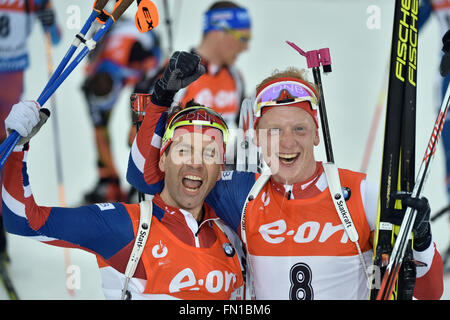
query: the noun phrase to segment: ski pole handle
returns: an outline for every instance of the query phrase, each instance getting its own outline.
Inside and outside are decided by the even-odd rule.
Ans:
[[[307,59],[307,68],[317,68],[321,66],[323,67],[323,72],[326,73],[331,72],[331,59],[330,55],[329,48],[324,48],[316,50],[307,51],[307,52],[304,51],[292,42],[288,41],[285,42]]]
[[[117,2],[115,6],[111,15],[115,23],[120,17],[128,8],[134,1],[135,0],[122,0],[118,2]]]
[[[93,7],[93,10],[98,13],[101,13],[104,8],[108,2],[108,0],[95,0]]]

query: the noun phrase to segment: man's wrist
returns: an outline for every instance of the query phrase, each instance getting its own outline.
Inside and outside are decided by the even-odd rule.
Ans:
[[[432,241],[432,237],[429,223],[427,223],[426,229],[420,234],[415,235],[414,238],[413,246],[414,250],[415,250],[420,252],[425,250],[430,246]]]
[[[156,105],[170,107],[173,101],[176,92],[175,91],[165,90],[161,87],[158,81],[155,84],[152,96],[151,97],[151,102]]]

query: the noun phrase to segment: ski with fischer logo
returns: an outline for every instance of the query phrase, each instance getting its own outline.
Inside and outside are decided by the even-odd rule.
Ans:
[[[412,299],[416,275],[416,266],[413,261],[412,252],[411,229],[408,235],[403,235],[405,231],[389,222],[389,217],[396,215],[403,215],[406,221],[408,211],[403,207],[400,200],[392,196],[398,191],[413,192],[415,179],[416,92],[417,86],[418,20],[418,0],[412,0],[404,1],[396,0],[395,5],[391,51],[384,141],[376,228],[373,244],[373,265],[374,277],[370,294],[370,299],[408,300]],[[395,277],[390,280],[388,293],[384,291],[385,276],[391,275],[391,267],[387,266],[395,261],[397,253],[392,249],[397,245],[397,241],[403,241],[402,263],[396,265]]]

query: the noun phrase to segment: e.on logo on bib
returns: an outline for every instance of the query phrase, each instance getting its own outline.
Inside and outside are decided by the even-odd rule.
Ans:
[[[259,226],[259,233],[266,242],[273,244],[277,244],[291,240],[297,243],[309,243],[315,241],[322,243],[326,242],[331,236],[338,232],[342,232],[342,236],[340,240],[341,243],[348,243],[348,237],[342,224],[334,226],[332,223],[328,222],[323,225],[316,221],[309,221],[305,222],[294,229],[287,230],[287,225],[285,219],[281,219],[270,223]]]
[[[179,292],[183,290],[196,291],[203,289],[211,293],[217,293],[221,291],[227,292],[232,289],[237,280],[236,274],[226,271],[217,270],[213,270],[208,273],[204,279],[196,276],[191,268],[185,268],[175,275],[171,281],[169,285],[169,292],[172,293]]]

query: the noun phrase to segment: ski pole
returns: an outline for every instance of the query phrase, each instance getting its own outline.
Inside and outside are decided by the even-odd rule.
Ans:
[[[91,50],[95,47],[95,45],[109,29],[114,22],[117,21],[124,12],[131,4],[135,0],[122,0],[116,4],[111,15],[105,23],[95,34],[92,39],[86,41],[86,45],[83,49],[67,68],[65,68],[61,75],[54,80],[43,94],[41,94],[37,101],[42,107],[48,99],[81,61],[87,54]],[[1,169],[14,148],[17,144],[21,137],[16,131],[13,131],[3,143],[0,147],[0,154],[2,154],[0,160],[0,169]]]
[[[91,27],[93,22],[99,17],[108,1],[109,0],[96,0],[94,4],[93,9],[90,15],[86,21],[78,34],[76,35],[74,40],[65,55],[56,69],[51,76],[39,97],[40,97],[46,92],[48,88],[59,76],[66,66],[81,43],[85,42],[85,36]]]
[[[399,232],[392,251],[390,260],[383,278],[380,289],[378,293],[377,300],[386,300],[390,298],[403,260],[408,242],[411,236],[412,229],[416,216],[416,211],[409,207],[406,210]],[[445,121],[450,103],[450,86],[448,86],[438,115],[421,164],[411,196],[416,198],[420,196],[422,192],[429,173],[429,168],[434,157]]]
[[[329,129],[326,111],[320,71],[320,66],[322,65],[324,73],[328,73],[331,72],[331,61],[329,52],[329,48],[325,48],[317,50],[313,50],[306,52],[304,51],[292,42],[288,41],[285,42],[307,59],[307,64],[308,68],[312,68],[313,72],[314,80],[319,90],[319,108],[322,131],[324,136],[324,140],[327,162],[334,163],[334,157],[331,143],[331,139]]]
[[[120,0],[116,5],[113,11],[104,24],[95,34],[92,39],[85,40],[83,36],[77,35],[75,42],[76,45],[72,44],[69,50],[70,52],[75,51],[81,41],[86,45],[68,67],[64,69],[69,60],[65,56],[63,59],[64,62],[62,66],[61,70],[55,71],[55,77],[52,76],[53,80],[51,79],[47,87],[43,91],[37,100],[42,106],[59,86],[88,53],[90,51],[94,49],[96,44],[109,29],[114,22],[117,21],[124,12],[131,4],[134,0]],[[108,0],[97,0],[94,6],[93,12],[83,28],[86,34],[93,21],[92,17],[100,11],[102,11]]]
[[[433,222],[434,221],[446,213],[450,212],[450,205],[448,205],[442,209],[435,214],[430,218],[430,222]]]
[[[109,0],[96,0],[94,4],[93,10],[72,44],[55,71],[54,72],[39,96],[37,101],[42,101],[42,96],[55,81],[60,75],[72,57],[78,47],[82,42],[86,42],[84,37],[90,28],[93,22],[98,16],[108,1]],[[2,168],[6,160],[14,147],[20,139],[20,136],[19,136],[13,132],[0,146],[0,155],[6,154],[0,160],[0,168]]]
[[[168,0],[163,0],[164,9],[165,17],[165,23],[167,28],[168,38],[168,44],[169,54],[171,54],[173,50],[173,41],[172,26],[171,19],[170,15],[169,8]]]

